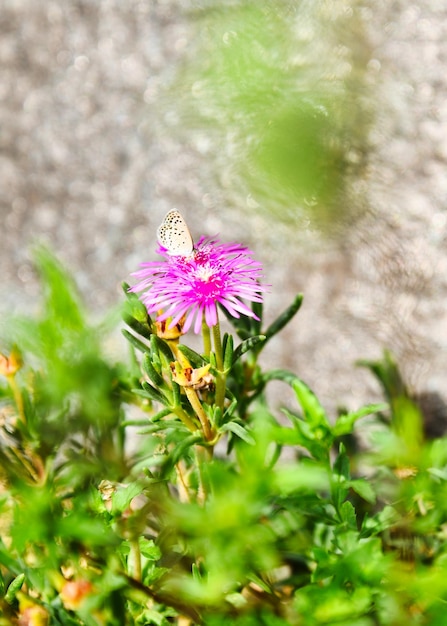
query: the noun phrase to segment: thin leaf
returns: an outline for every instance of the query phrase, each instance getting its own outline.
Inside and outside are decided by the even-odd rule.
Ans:
[[[183,423],[179,420],[175,419],[176,420],[161,420],[138,431],[138,435],[149,434],[153,434],[158,432],[170,430],[174,430],[177,432],[183,432],[189,435],[190,431],[184,427]]]
[[[190,404],[186,399],[184,395],[182,395],[182,389],[179,384],[172,380],[171,383],[172,387],[171,392],[172,393],[171,397],[170,406],[175,407],[180,407],[184,408],[187,413],[190,408]]]
[[[124,313],[123,316],[123,321],[133,330],[140,335],[149,340],[153,333],[150,327],[142,323],[136,319],[131,315]]]
[[[14,601],[18,592],[19,592],[25,581],[25,574],[21,572],[9,585],[7,591],[4,598],[8,604],[12,604]]]
[[[128,313],[132,315],[135,319],[141,322],[146,324],[150,327],[152,323],[151,319],[144,304],[136,293],[130,291],[130,286],[126,282],[122,282],[122,288],[124,293],[126,297],[126,305]]]
[[[162,419],[166,416],[170,414],[171,412],[170,408],[165,408],[150,417],[150,421],[153,423],[157,422]]]
[[[170,470],[183,457],[187,450],[196,444],[203,441],[202,433],[199,430],[184,439],[180,444],[175,447],[166,460],[164,470]]]
[[[261,334],[262,323],[263,317],[263,301],[259,302],[253,301],[251,305],[251,309],[256,317],[249,317],[250,325],[251,335],[257,335]]]
[[[80,300],[75,283],[72,278],[55,257],[44,246],[39,246],[34,251],[33,257],[39,274],[43,280],[45,303],[45,311],[48,318],[58,322],[61,328],[69,328],[72,330],[81,330],[85,325],[83,313],[81,309]]]
[[[368,405],[354,412],[353,412],[339,416],[333,428],[333,433],[335,437],[337,437],[351,433],[357,420],[369,415],[385,411],[389,408],[387,404],[382,403],[380,404],[374,404]]]
[[[231,367],[233,362],[234,354],[234,343],[232,335],[225,333],[223,342],[224,364],[224,371],[228,371]]]
[[[223,416],[223,420],[224,422],[232,418],[233,415],[238,405],[238,401],[227,389],[227,397],[229,397],[231,401],[230,405],[227,407],[225,411]]]
[[[162,339],[155,334],[151,337],[151,345],[156,347],[160,353],[164,356],[168,363],[173,360],[173,354],[168,342]]]
[[[233,364],[244,354],[266,340],[265,335],[258,335],[245,340],[240,344],[239,344],[234,352],[232,362]]]
[[[124,427],[128,426],[135,427],[143,427],[148,426],[153,423],[157,422],[172,412],[170,408],[165,408],[145,419],[132,419],[126,420],[120,424]],[[134,390],[135,393],[140,390]]]
[[[306,419],[310,420],[313,426],[313,427],[322,426],[329,428],[329,423],[327,417],[323,408],[319,402],[316,396],[306,384],[301,380],[296,377],[292,384],[292,386],[303,410]]]
[[[320,426],[327,430],[331,428],[324,410],[317,398],[310,388],[300,379],[292,373],[286,370],[277,369],[266,373],[263,377],[264,381],[280,380],[292,387],[303,411],[305,417],[313,429]]]
[[[133,390],[134,393],[137,393],[137,395],[143,395],[143,397],[149,397],[149,398],[158,402],[162,404],[166,404],[166,400],[162,393],[156,389],[146,381],[143,381],[142,386],[142,390]],[[146,396],[144,394],[145,391]]]
[[[157,389],[165,387],[166,383],[162,376],[158,373],[153,365],[150,354],[146,353],[142,360],[142,368],[143,370]]]
[[[148,352],[149,348],[149,347],[131,333],[125,329],[122,329],[122,333],[125,338],[138,350],[144,353]]]
[[[193,368],[199,368],[203,366],[207,362],[205,358],[195,351],[187,346],[183,344],[179,344],[178,348],[181,353],[186,357]]]
[[[221,427],[221,432],[231,432],[244,441],[250,445],[255,445],[256,441],[247,431],[248,430],[236,422],[232,421],[225,424]]]

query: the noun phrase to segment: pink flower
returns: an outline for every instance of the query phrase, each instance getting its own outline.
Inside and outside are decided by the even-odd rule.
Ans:
[[[140,297],[150,314],[157,312],[159,321],[170,319],[170,327],[175,326],[185,316],[184,333],[193,325],[195,334],[200,332],[203,319],[209,328],[218,323],[217,304],[222,305],[234,318],[239,318],[241,314],[257,319],[256,315],[243,301],[261,302],[266,287],[259,284],[262,269],[261,264],[252,258],[252,252],[245,247],[234,243],[221,244],[218,239],[203,236],[196,245],[191,256],[171,256],[166,249],[160,246],[157,252],[164,257],[164,261],[141,263],[141,269],[133,274],[139,281],[130,291],[137,292],[145,291]]]

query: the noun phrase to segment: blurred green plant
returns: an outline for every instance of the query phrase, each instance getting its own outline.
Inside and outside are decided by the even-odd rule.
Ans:
[[[345,227],[361,214],[365,203],[358,197],[355,184],[364,174],[369,151],[368,134],[374,114],[374,99],[367,83],[367,63],[370,58],[360,2],[290,2],[263,0],[259,2],[218,2],[203,3],[192,11],[191,20],[197,31],[192,56],[188,57],[173,88],[172,103],[189,138],[205,133],[217,160],[221,186],[225,187],[225,179],[231,180],[231,189],[240,189],[241,195],[250,195],[252,204],[275,213],[280,220],[296,220],[298,216],[310,218],[313,224],[324,230],[330,230],[341,224]],[[238,202],[246,206],[245,197]]]
[[[42,313],[35,319],[16,317],[2,325],[0,369],[0,625],[194,625],[330,625],[386,626],[443,624],[447,594],[446,528],[447,516],[447,437],[425,439],[421,426],[422,414],[418,411],[390,354],[378,363],[367,363],[384,386],[388,404],[372,405],[330,419],[310,388],[290,371],[262,369],[257,358],[269,340],[295,317],[302,299],[299,295],[278,319],[265,327],[260,303],[252,304],[259,319],[229,317],[234,332],[224,335],[225,397],[223,404],[209,377],[190,388],[179,376],[187,360],[193,369],[214,376],[219,372],[213,350],[200,355],[152,322],[140,301],[127,291],[123,314],[131,355],[125,364],[110,364],[103,351],[103,340],[110,330],[110,324],[90,325],[69,276],[47,250],[39,249],[35,255],[44,290]],[[279,412],[268,405],[265,392],[272,380],[291,387],[296,402]],[[359,420],[365,420],[362,445],[351,446]]]

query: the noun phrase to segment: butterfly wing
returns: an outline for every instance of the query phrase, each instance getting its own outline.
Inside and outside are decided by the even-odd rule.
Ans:
[[[171,210],[166,215],[163,222],[157,231],[157,237],[160,244],[165,248],[171,256],[190,256],[194,248],[194,243],[186,222],[180,213],[176,210]]]

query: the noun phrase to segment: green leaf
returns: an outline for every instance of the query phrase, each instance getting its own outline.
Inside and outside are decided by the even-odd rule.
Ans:
[[[121,331],[124,337],[138,350],[144,353],[145,353],[149,351],[149,346],[136,337],[131,333],[125,329],[122,329]]]
[[[200,582],[202,581],[203,577],[199,567],[196,563],[192,563],[192,576],[195,581]]]
[[[363,536],[368,536],[373,535],[378,536],[392,527],[399,523],[400,515],[395,508],[389,505],[385,505],[383,509],[373,516],[365,516],[362,525],[361,531]]]
[[[403,456],[407,455],[406,462],[413,462],[420,454],[424,438],[423,427],[423,417],[419,406],[414,400],[405,383],[394,358],[390,351],[385,350],[382,361],[359,361],[358,364],[367,367],[375,374],[382,386],[391,408],[391,424],[394,431],[402,440],[404,444]]]
[[[222,344],[223,345],[224,363],[224,371],[230,371],[233,361],[234,347],[234,343],[232,335],[225,333]]]
[[[143,429],[139,431],[139,434],[151,434],[172,429],[176,430],[178,432],[182,431],[186,434],[189,434],[190,432],[183,424],[179,419],[173,419],[169,420],[164,420],[158,421],[153,424],[143,427]],[[168,413],[171,413],[170,409]]]
[[[224,424],[221,428],[221,432],[230,432],[234,434],[245,442],[250,445],[255,445],[256,441],[249,433],[246,428],[245,428],[236,422],[232,421]]]
[[[367,617],[373,604],[373,590],[368,587],[358,586],[351,590],[344,587],[340,588],[334,584],[327,585],[320,584],[316,585],[309,585],[297,590],[294,604],[297,612],[303,616],[302,624],[314,626],[373,626],[374,622]],[[328,579],[328,572],[323,577]],[[384,624],[391,623],[388,619]]]
[[[348,482],[350,479],[350,462],[343,444],[340,444],[340,451],[333,465],[333,471],[331,485],[331,491],[333,503],[337,510],[341,507],[343,503],[346,499],[349,492],[349,486]]]
[[[262,322],[263,316],[263,300],[259,301],[253,301],[251,304],[251,308],[254,314],[259,320],[252,317],[250,319],[252,326],[253,333],[259,334]]]
[[[341,477],[345,480],[350,480],[350,462],[347,456],[345,447],[342,443],[340,445],[339,453],[334,463],[334,472],[335,476]]]
[[[314,458],[327,463],[329,456],[329,452],[333,441],[329,429],[321,427],[314,429],[311,424],[302,419],[297,419],[295,415],[286,409],[283,409],[283,413],[290,418],[295,426],[295,430],[284,428],[274,428],[272,432],[276,442],[281,445],[299,445],[306,449]]]
[[[163,474],[169,473],[172,469],[178,462],[187,452],[191,447],[203,441],[202,432],[198,431],[184,438],[171,452],[166,459],[163,464]]]
[[[126,299],[124,311],[131,316],[136,320],[143,324],[147,327],[151,328],[151,319],[144,304],[136,293],[130,291],[130,286],[125,282],[122,283],[122,288],[125,295]]]
[[[285,466],[280,466],[275,469],[273,475],[275,484],[281,494],[286,495],[296,492],[314,492],[324,490],[328,490],[329,486],[329,478],[328,473],[325,469],[318,465],[313,465],[309,463],[301,463],[297,465]]]
[[[358,360],[357,365],[369,368],[375,375],[381,384],[386,395],[390,402],[394,397],[403,396],[408,396],[408,391],[396,362],[393,356],[389,350],[385,350],[382,361]]]
[[[315,427],[322,426],[330,429],[330,425],[324,410],[314,393],[310,389],[302,380],[295,378],[292,383],[292,387],[303,410],[305,418]]]
[[[389,408],[387,404],[382,403],[380,404],[375,404],[367,405],[356,411],[345,414],[339,416],[333,428],[333,433],[334,437],[337,437],[352,433],[356,421],[366,416],[384,411]]]
[[[350,480],[348,484],[356,493],[366,501],[373,504],[376,502],[376,494],[370,482],[365,479],[357,479],[353,480]]]
[[[171,382],[172,388],[172,401],[171,406],[181,406],[182,401],[182,397],[181,388],[179,384],[172,380]]]
[[[125,323],[133,329],[137,333],[146,339],[150,339],[153,332],[152,329],[152,321],[144,305],[136,293],[129,292],[129,285],[123,282],[122,286],[126,299],[122,307],[122,317]]]
[[[153,424],[159,421],[165,417],[170,414],[171,411],[170,408],[165,408],[158,412],[153,415],[151,415],[150,420]]]
[[[144,487],[137,482],[134,482],[124,486],[120,485],[119,484],[112,496],[112,511],[115,513],[121,513],[126,510],[129,506],[132,500],[137,496],[142,493]]]
[[[63,328],[74,330],[81,330],[84,326],[84,315],[81,309],[80,298],[75,284],[71,276],[65,270],[56,258],[44,246],[39,246],[34,251],[33,258],[43,282],[45,305],[45,311],[47,318],[56,321]]]
[[[151,335],[153,334],[152,330],[145,325],[136,320],[132,317],[128,315],[123,315],[123,320],[136,334],[140,335],[146,339],[150,339]]]
[[[287,445],[292,446],[299,445],[307,447],[308,440],[299,429],[295,428],[291,428],[279,426],[274,426],[271,430],[272,437],[275,442],[281,445]],[[285,411],[283,412],[286,414],[289,412]]]
[[[161,374],[158,373],[153,365],[152,360],[152,355],[146,353],[143,357],[142,362],[142,366],[143,370],[156,388],[158,389],[166,387],[166,383]]]
[[[353,529],[357,529],[357,521],[356,512],[354,507],[350,501],[344,501],[341,505],[339,509],[340,515],[341,520],[346,523],[349,528]]]
[[[280,369],[271,370],[266,372],[263,376],[264,381],[267,382],[274,380],[281,381],[290,386],[292,386],[294,382],[297,378],[295,374],[287,370]]]
[[[223,411],[221,407],[219,406],[213,406],[215,407],[210,407],[209,411],[211,419],[211,423],[217,426],[218,427],[222,424],[224,423],[223,414],[224,416]]]
[[[230,400],[230,404],[226,407],[223,417],[223,421],[227,421],[231,418],[235,411],[237,407],[238,403],[238,398],[233,395],[230,390],[227,390],[227,392],[226,397]]]
[[[143,397],[147,397],[153,400],[162,404],[166,404],[166,399],[163,394],[150,384],[144,380],[142,383],[142,390],[133,390],[133,392],[143,396]]]
[[[149,540],[144,538],[145,537],[140,537],[139,540],[141,554],[146,558],[152,561],[155,561],[161,558],[161,553],[160,549],[153,540]]]
[[[187,346],[183,344],[179,344],[178,347],[179,351],[187,358],[193,368],[198,368],[203,366],[207,361],[205,358],[195,351]]]
[[[173,359],[173,354],[168,342],[159,337],[154,333],[151,338],[151,345],[154,349],[156,348],[165,358],[167,363],[170,363]]]
[[[24,583],[25,579],[25,574],[21,572],[9,585],[7,591],[4,598],[8,604],[12,604],[14,601],[18,592],[19,592]]]
[[[232,364],[233,364],[244,354],[266,340],[265,335],[257,335],[245,340],[240,344],[236,348],[233,355]]]
[[[126,426],[135,427],[144,427],[149,425],[154,422],[156,422],[172,412],[170,408],[165,408],[153,415],[144,419],[132,419],[126,420],[121,423],[121,426],[126,427]],[[134,392],[139,391],[138,389]]]
[[[82,510],[82,504],[78,501],[76,501],[77,509],[70,512],[64,517],[58,519],[55,530],[64,542],[69,541],[79,541],[88,546],[97,546],[103,549],[107,547],[114,547],[120,543],[120,539],[101,517],[93,517]]]

